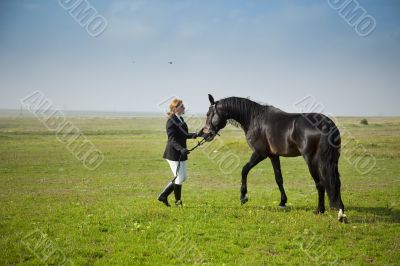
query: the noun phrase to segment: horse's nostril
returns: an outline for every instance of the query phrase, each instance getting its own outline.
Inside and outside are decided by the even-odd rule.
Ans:
[[[214,134],[210,132],[208,133],[204,136],[204,139],[206,139],[206,141],[212,141],[214,139],[215,135],[216,134]]]

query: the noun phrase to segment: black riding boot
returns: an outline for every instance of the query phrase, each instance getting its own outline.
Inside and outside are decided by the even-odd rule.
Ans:
[[[170,207],[170,205],[168,201],[168,197],[174,190],[174,185],[171,181],[165,188],[163,192],[159,195],[158,200],[162,202],[168,207]]]
[[[182,185],[174,184],[174,191],[175,199],[176,199],[175,201],[175,205],[178,207],[183,207],[183,205],[181,199],[181,195]]]

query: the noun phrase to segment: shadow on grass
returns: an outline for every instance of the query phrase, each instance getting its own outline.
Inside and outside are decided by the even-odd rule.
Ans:
[[[351,218],[351,222],[356,223],[376,223],[380,222],[391,223],[400,223],[400,211],[396,209],[381,207],[354,207],[350,206],[346,208],[352,212],[355,212]]]
[[[370,224],[377,223],[400,223],[400,210],[390,208],[382,207],[359,207],[348,206],[346,209],[346,213],[349,217],[349,223],[366,223]],[[297,211],[312,212],[315,210],[315,206],[298,206],[300,207],[288,206],[283,209],[278,206],[259,206],[249,205],[239,206],[241,205],[233,206],[225,206],[217,205],[203,204],[201,205],[188,207],[188,208],[201,209],[209,208],[216,209],[221,209],[228,210],[226,209],[239,210],[241,209],[246,210],[252,210],[274,212],[283,212],[281,213]],[[337,212],[337,210],[328,208],[326,213]]]
[[[246,205],[240,206],[242,205],[229,205],[225,206],[219,205],[205,204],[201,204],[201,205],[185,207],[186,208],[201,209],[205,209],[209,208],[213,209],[230,210],[245,210],[243,211],[250,210],[264,211],[273,212],[283,212],[300,211],[298,210],[304,211],[308,211],[312,212],[315,208],[309,207],[299,207],[301,208],[289,206],[285,208],[281,208],[278,206],[264,206]]]

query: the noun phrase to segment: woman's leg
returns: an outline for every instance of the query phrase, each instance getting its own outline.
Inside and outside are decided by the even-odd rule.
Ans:
[[[170,207],[170,205],[168,201],[168,197],[174,190],[174,186],[173,182],[169,182],[165,188],[164,188],[163,192],[159,195],[158,200],[162,202],[168,207]]]
[[[176,179],[175,180],[175,184],[182,185],[182,183],[186,181],[187,177],[187,170],[186,161],[181,161],[180,164],[178,172],[178,175]],[[176,162],[176,166],[174,163],[174,168],[171,167],[171,171],[173,168],[174,175],[174,177],[176,173],[176,169],[178,165],[178,162]]]
[[[182,207],[181,195],[182,185],[183,182],[186,181],[187,177],[186,161],[181,161],[179,166],[178,175],[175,181],[174,189],[175,201],[176,206],[181,207]]]
[[[170,205],[168,201],[168,197],[174,190],[174,183],[170,181],[164,189],[163,192],[159,195],[158,200],[162,202],[167,206],[169,207]],[[174,175],[175,177],[175,173],[177,166],[177,164],[178,162],[167,160]]]

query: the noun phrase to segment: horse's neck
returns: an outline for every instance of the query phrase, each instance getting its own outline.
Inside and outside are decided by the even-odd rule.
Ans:
[[[227,107],[226,116],[227,114],[227,119],[232,119],[236,121],[241,127],[246,134],[250,128],[254,132],[261,128],[261,121],[269,116],[270,113],[285,113],[281,110],[271,105],[269,106],[253,105],[251,111],[240,110],[239,106],[232,105]]]
[[[235,109],[235,106],[231,106],[233,107],[230,107],[226,115],[227,115],[226,119],[231,119],[236,121],[241,127],[246,133],[253,122],[253,117],[251,113],[248,113],[242,112],[239,110]]]
[[[251,104],[247,108],[243,108],[246,110],[241,109],[238,105],[231,104],[226,106],[227,109],[225,113],[227,119],[231,119],[236,121],[247,134],[249,129],[255,132],[261,128],[261,121],[264,119],[268,119],[269,114],[280,113],[285,113],[284,111],[271,105],[266,105],[252,104],[247,102],[244,104]]]

